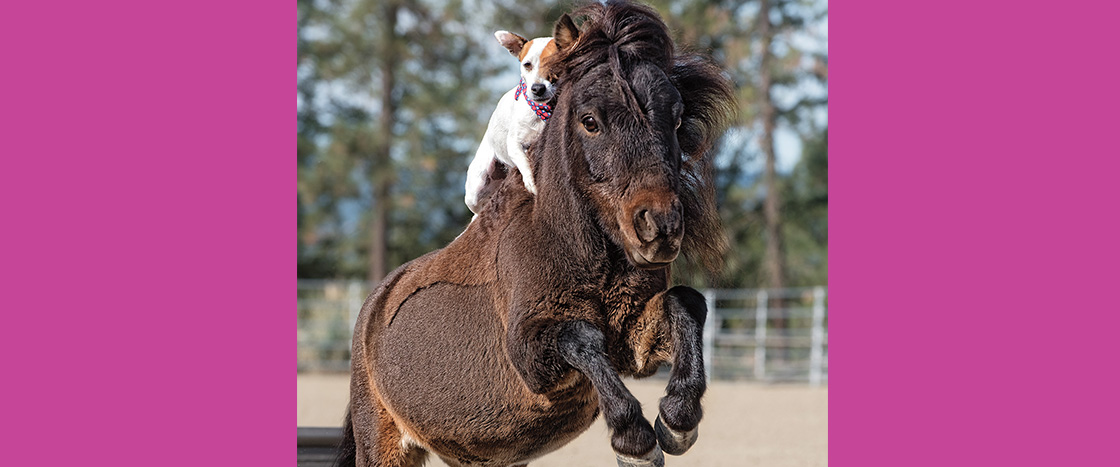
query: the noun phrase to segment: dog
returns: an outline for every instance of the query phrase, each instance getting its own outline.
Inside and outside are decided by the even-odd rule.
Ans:
[[[519,169],[525,188],[533,194],[537,193],[527,153],[530,144],[538,137],[551,113],[551,102],[555,95],[555,77],[548,68],[546,58],[559,51],[557,43],[552,37],[541,37],[530,40],[504,30],[494,33],[499,43],[518,59],[521,78],[520,85],[503,95],[489,121],[488,127],[474,158],[469,165],[466,184],[465,202],[473,213],[477,213],[498,183],[494,181],[505,177],[509,166]]]

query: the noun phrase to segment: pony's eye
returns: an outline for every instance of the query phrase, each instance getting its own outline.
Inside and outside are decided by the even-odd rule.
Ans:
[[[592,133],[596,133],[599,131],[599,127],[597,123],[593,117],[589,115],[582,117],[581,122],[587,132]]]
[[[678,117],[677,121],[676,122],[675,127],[677,130],[681,126],[682,122],[681,118]]]
[[[525,69],[525,70],[530,71],[532,70],[533,66],[531,62],[527,62],[523,65]]]

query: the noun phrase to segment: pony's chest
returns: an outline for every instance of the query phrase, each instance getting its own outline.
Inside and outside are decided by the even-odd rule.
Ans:
[[[629,317],[640,315],[645,309],[649,301],[649,297],[631,296],[622,296],[618,297],[609,297],[603,302],[604,313],[610,321],[624,321]]]
[[[610,278],[600,286],[602,302],[607,313],[615,315],[630,316],[642,314],[653,300],[667,289],[667,274],[649,273],[641,271]]]
[[[655,281],[651,283],[641,283],[642,287],[617,288],[611,293],[604,294],[604,333],[607,340],[608,356],[616,370],[625,375],[638,376],[647,376],[656,370],[658,366],[664,359],[665,352],[668,348],[668,322],[663,303],[665,286]]]

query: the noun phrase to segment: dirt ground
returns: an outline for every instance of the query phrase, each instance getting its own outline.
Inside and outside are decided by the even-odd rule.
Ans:
[[[827,465],[828,429],[828,388],[812,388],[804,386],[774,386],[739,383],[713,382],[704,398],[705,418],[701,423],[698,441],[688,453],[678,457],[666,456],[666,467],[719,466],[812,467]],[[341,426],[348,397],[348,375],[322,374],[299,374],[297,378],[297,426]],[[530,464],[532,467],[597,466],[612,467],[616,465],[605,425],[600,417],[591,428],[570,444]],[[642,402],[645,414],[652,423],[656,415],[658,399],[664,392],[665,380],[624,380],[632,393]],[[428,466],[444,466],[443,462],[432,456]]]

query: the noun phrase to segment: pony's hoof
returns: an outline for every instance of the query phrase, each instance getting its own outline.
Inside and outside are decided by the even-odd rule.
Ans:
[[[618,467],[664,467],[664,457],[661,449],[655,446],[649,453],[638,457],[629,456],[616,452],[616,456]]]
[[[673,455],[679,455],[683,454],[696,442],[698,435],[698,427],[686,432],[680,432],[672,429],[666,426],[659,415],[656,419],[654,426],[659,445],[664,452]]]

